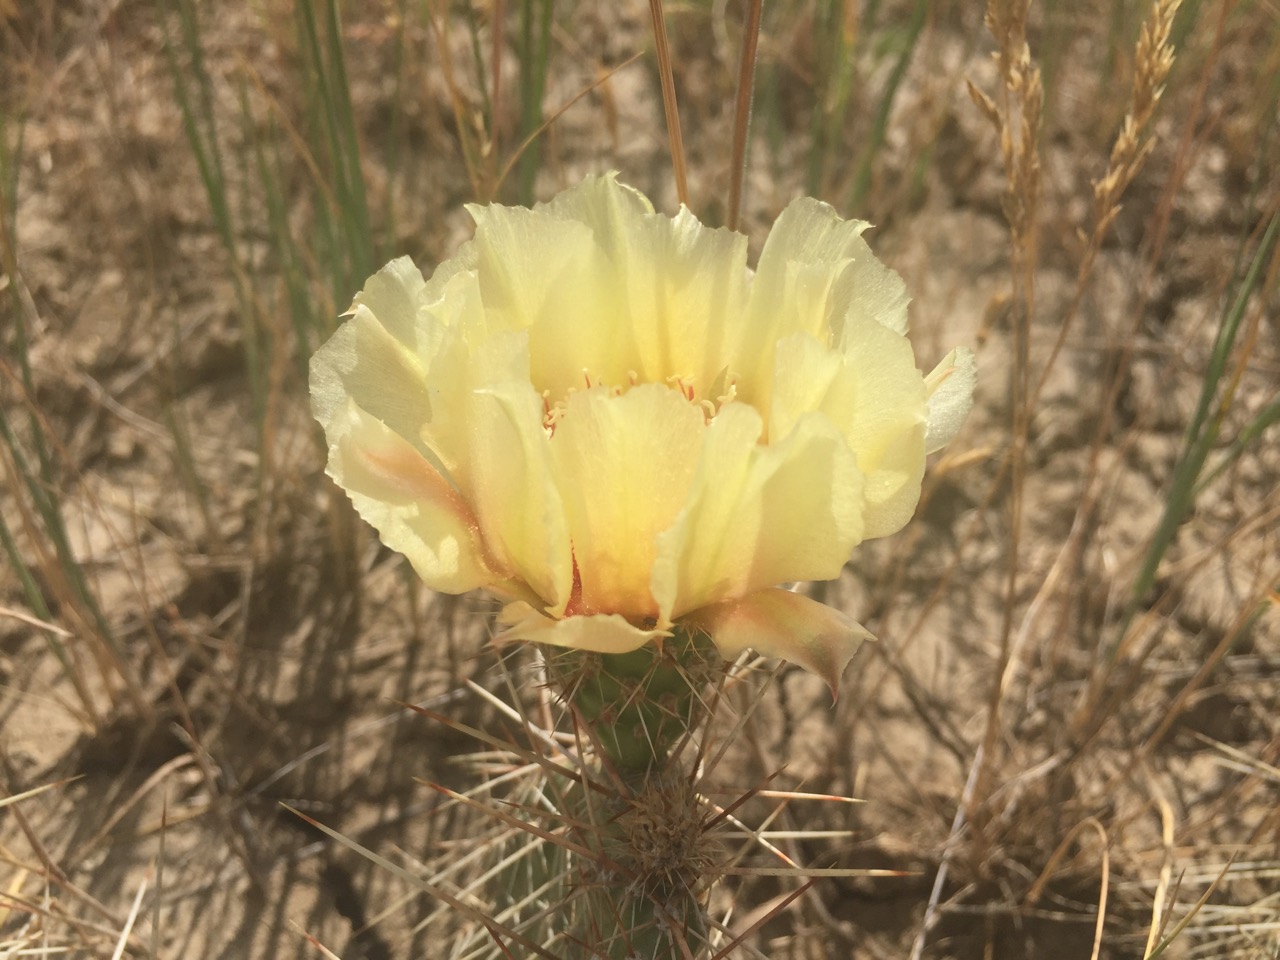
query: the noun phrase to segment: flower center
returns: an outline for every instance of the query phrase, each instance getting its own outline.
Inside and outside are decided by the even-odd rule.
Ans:
[[[724,405],[736,400],[738,375],[725,368],[705,392],[699,391],[695,378],[675,374],[666,378],[665,383],[672,389],[678,392],[689,402],[701,408],[706,422],[711,423]],[[611,396],[621,396],[642,382],[636,371],[629,371],[625,384],[609,384],[585,368],[582,372],[583,388],[572,387],[561,397],[553,398],[550,390],[542,390],[543,408],[543,427],[548,437],[554,436],[556,428],[566,411],[569,396],[580,389],[606,388]]]

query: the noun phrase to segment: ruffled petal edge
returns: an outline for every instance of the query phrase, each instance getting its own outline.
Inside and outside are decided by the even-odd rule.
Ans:
[[[951,351],[925,378],[927,398],[927,423],[925,437],[925,454],[937,452],[957,435],[973,405],[973,394],[976,384],[976,362],[972,351],[962,346]]]
[[[723,656],[730,659],[751,648],[758,653],[795,662],[823,679],[836,698],[841,675],[863,641],[875,639],[861,624],[842,612],[797,593],[779,588],[767,588],[737,599],[705,607],[688,615],[682,622],[708,633]]]
[[[618,614],[580,615],[557,619],[544,615],[526,602],[516,601],[505,606],[499,615],[498,622],[506,628],[495,636],[495,642],[501,644],[517,641],[536,642],[591,652],[614,654],[632,652],[655,638],[670,636],[672,631],[637,627]]]
[[[485,552],[474,514],[444,476],[408,442],[361,408],[351,399],[326,424],[329,443],[328,474],[346,491],[360,515],[375,528],[386,545],[407,557],[422,580],[432,589],[455,594],[504,582],[507,578]]]

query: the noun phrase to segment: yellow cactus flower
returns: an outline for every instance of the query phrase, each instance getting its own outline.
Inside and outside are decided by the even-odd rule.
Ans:
[[[833,684],[866,632],[848,616],[780,587],[787,582],[836,578],[858,542],[900,530],[916,508],[926,455],[954,437],[971,405],[975,366],[968,350],[955,350],[927,378],[918,371],[906,334],[907,298],[899,276],[876,260],[861,235],[868,224],[840,219],[831,207],[811,199],[796,200],[778,217],[752,273],[744,235],[704,226],[685,208],[673,218],[656,213],[644,195],[606,176],[593,178],[532,209],[473,205],[476,236],[426,281],[408,258],[396,259],[368,281],[339,329],[311,360],[311,401],[329,444],[328,470],[387,545],[405,555],[428,587],[453,594],[483,587],[505,600],[500,639],[536,641],[604,653],[626,652],[683,627],[706,630],[726,656],[747,648],[800,662]]]

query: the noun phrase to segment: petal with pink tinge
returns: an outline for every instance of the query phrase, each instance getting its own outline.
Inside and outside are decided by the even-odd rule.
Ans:
[[[874,639],[866,629],[846,614],[802,595],[778,588],[768,588],[738,599],[703,608],[689,615],[682,623],[707,631],[723,656],[730,660],[747,649],[797,663],[826,680],[835,697],[841,674],[864,640]]]

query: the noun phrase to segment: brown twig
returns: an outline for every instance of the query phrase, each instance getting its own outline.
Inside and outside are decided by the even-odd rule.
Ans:
[[[607,82],[617,73],[639,59],[642,54],[637,53],[608,70],[589,85],[585,87],[547,117],[540,126],[529,134],[519,145],[507,160],[493,185],[492,192],[496,195],[522,155],[534,141],[569,109],[585,96]]]
[[[650,7],[666,122],[669,139],[678,200],[684,207],[689,205],[686,158],[682,138],[669,43],[666,31],[662,0],[650,0]]]
[[[752,109],[754,82],[763,0],[750,0],[747,18],[743,31],[739,76],[737,89],[730,175],[730,188],[726,226],[732,230],[738,230],[741,202],[747,163],[747,147]]]

